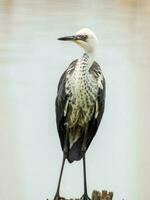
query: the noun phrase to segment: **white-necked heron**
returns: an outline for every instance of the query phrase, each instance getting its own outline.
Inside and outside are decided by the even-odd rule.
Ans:
[[[54,199],[56,200],[59,196],[59,192],[62,175],[63,170],[66,158],[71,164],[74,161],[79,161],[82,157],[83,159],[84,189],[84,193],[81,198],[85,200],[89,199],[87,191],[86,173],[86,169],[85,154],[92,140],[96,133],[102,118],[104,110],[105,100],[105,80],[100,67],[98,63],[94,61],[95,52],[97,45],[97,38],[93,32],[87,28],[82,28],[84,29],[79,30],[75,35],[58,38],[58,40],[68,41],[72,41],[80,46],[84,49],[84,53],[80,58],[73,61],[66,70],[61,77],[59,82],[57,95],[56,102],[56,115],[57,127],[59,135],[61,145],[63,153],[63,160],[56,194]]]

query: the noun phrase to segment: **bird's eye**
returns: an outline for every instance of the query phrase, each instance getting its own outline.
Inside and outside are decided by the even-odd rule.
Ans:
[[[88,37],[87,35],[82,35],[81,38],[83,41],[86,41]]]
[[[87,35],[77,35],[77,40],[79,40],[86,41],[88,37]]]

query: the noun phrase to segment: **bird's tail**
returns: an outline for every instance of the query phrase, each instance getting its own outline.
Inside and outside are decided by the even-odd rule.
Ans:
[[[81,150],[82,145],[83,141],[83,136],[81,136],[73,145],[69,151],[68,156],[68,158],[67,158],[70,163],[72,163],[74,161],[79,161],[82,157],[83,156]]]

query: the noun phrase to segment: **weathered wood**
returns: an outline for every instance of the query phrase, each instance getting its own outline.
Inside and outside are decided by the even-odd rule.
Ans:
[[[92,193],[92,199],[90,200],[112,200],[113,198],[113,192],[109,192],[105,190],[102,191],[102,192],[94,190]],[[67,199],[63,197],[60,197],[56,200],[80,200],[80,198],[79,198],[71,199],[73,198]],[[50,199],[45,199],[48,200]]]
[[[113,196],[113,192],[109,192],[104,190],[101,192],[94,190],[92,194],[92,200],[112,200]]]

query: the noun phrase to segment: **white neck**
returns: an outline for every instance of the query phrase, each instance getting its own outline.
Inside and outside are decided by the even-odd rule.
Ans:
[[[92,65],[94,61],[94,59],[95,53],[93,52],[86,52],[86,50],[81,59],[84,59],[84,57],[87,57],[86,69],[89,70],[89,69]]]

